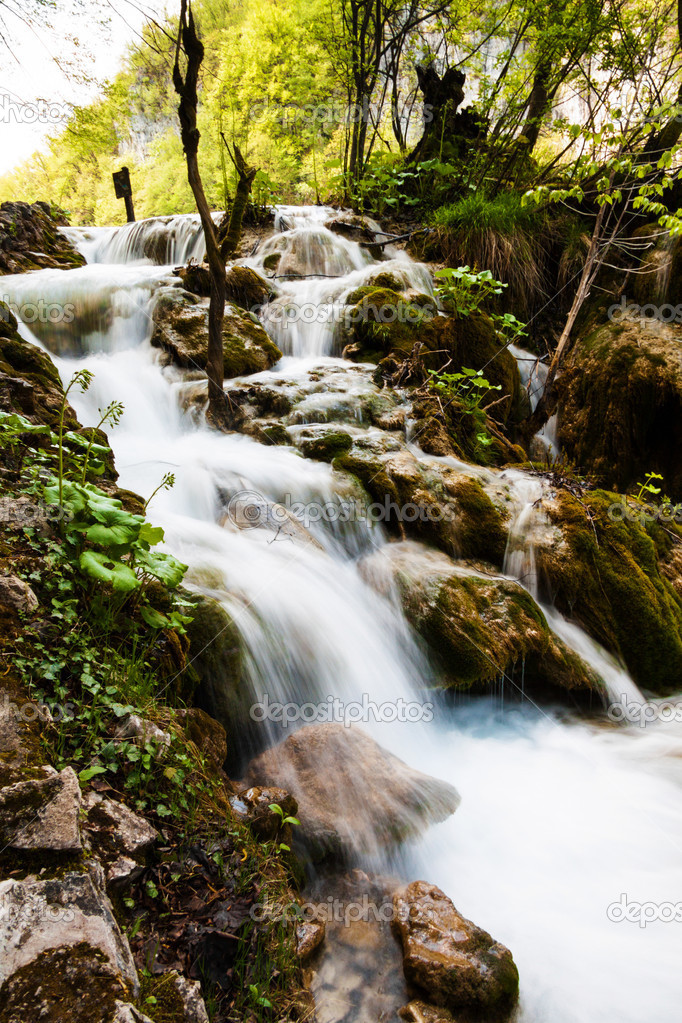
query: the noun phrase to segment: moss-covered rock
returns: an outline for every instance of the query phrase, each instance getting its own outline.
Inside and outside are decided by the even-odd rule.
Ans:
[[[0,275],[22,273],[41,268],[71,268],[84,265],[85,259],[58,229],[68,223],[62,215],[55,213],[47,203],[4,202],[0,206]]]
[[[448,491],[454,499],[456,507],[453,525],[457,550],[460,557],[470,560],[483,560],[502,568],[507,542],[507,531],[501,513],[484,490],[479,481],[470,477],[460,476],[448,486]]]
[[[486,378],[501,391],[491,391],[489,401],[495,401],[495,418],[502,423],[521,421],[523,411],[519,373],[516,360],[500,343],[492,321],[484,313],[462,318],[434,315],[430,296],[409,297],[391,289],[362,286],[347,297],[348,309],[344,324],[345,338],[353,347],[355,359],[378,363],[388,360],[390,369],[412,356],[417,345],[419,354],[418,365],[411,383],[421,383],[431,370],[438,371],[446,368],[449,373],[457,372],[466,367],[478,370],[484,367]]]
[[[407,618],[432,648],[441,666],[443,684],[448,688],[481,688],[498,682],[503,676],[510,695],[520,695],[522,690],[544,696],[556,696],[559,689],[586,693],[599,689],[598,681],[578,657],[566,648],[550,629],[543,613],[528,592],[519,584],[509,580],[478,575],[460,563],[458,567],[441,555],[422,556],[409,550],[404,558],[397,550],[395,556],[396,577]]]
[[[275,294],[272,286],[251,267],[233,266],[226,272],[227,298],[241,308],[248,310],[256,311],[268,302]]]
[[[208,340],[208,304],[179,289],[169,288],[162,292],[154,311],[154,329],[151,339],[152,345],[164,349],[176,364],[184,368],[204,370],[206,365]],[[225,377],[229,378],[262,371],[271,367],[281,358],[281,353],[254,315],[232,305],[226,304],[222,330]]]
[[[335,458],[343,456],[349,452],[353,443],[352,437],[347,433],[341,431],[325,432],[319,436],[301,439],[300,449],[305,457],[321,461],[332,462]]]
[[[211,597],[195,594],[196,607],[192,610],[193,620],[187,627],[189,642],[189,659],[198,679],[195,695],[195,703],[223,726],[227,734],[227,760],[232,766],[242,753],[242,741],[246,743],[248,729],[252,724],[248,714],[252,698],[243,679],[242,664],[242,645],[238,631],[227,611],[219,601]]]
[[[666,492],[676,500],[682,498],[682,465],[678,455],[682,442],[682,328],[661,326],[655,330],[642,322],[621,324],[611,323],[599,327],[577,342],[557,383],[559,394],[559,438],[562,449],[585,472],[593,473],[604,486],[624,490],[643,479],[650,470],[664,476]]]
[[[564,490],[551,502],[544,502],[545,510],[554,524],[559,527],[563,538],[560,542],[537,548],[538,567],[548,591],[558,608],[576,618],[590,634],[622,658],[633,678],[642,688],[659,693],[679,691],[682,674],[682,598],[680,590],[679,562],[674,560],[671,535],[655,523],[644,526],[623,516],[623,499],[618,495],[600,491],[587,492],[580,500]]]

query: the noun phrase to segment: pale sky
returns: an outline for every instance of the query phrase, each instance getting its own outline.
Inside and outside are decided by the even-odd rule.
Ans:
[[[0,41],[0,129],[3,135],[0,150],[0,175],[11,169],[41,147],[46,137],[57,132],[68,116],[70,102],[81,104],[95,97],[103,81],[115,74],[128,43],[137,37],[147,14],[159,19],[166,10],[179,9],[179,0],[57,0],[53,9],[41,10],[33,0],[0,0],[0,32],[9,43],[10,49]],[[27,8],[34,14],[29,25],[25,22]]]

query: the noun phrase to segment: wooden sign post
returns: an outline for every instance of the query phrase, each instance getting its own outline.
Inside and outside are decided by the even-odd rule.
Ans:
[[[117,198],[124,198],[125,202],[126,212],[128,222],[135,222],[135,216],[132,195],[132,189],[128,167],[122,167],[120,171],[112,173],[115,190],[115,194]]]

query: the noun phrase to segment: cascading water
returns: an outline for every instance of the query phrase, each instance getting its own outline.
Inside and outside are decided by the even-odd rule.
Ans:
[[[242,634],[253,697],[291,701],[356,700],[366,694],[376,702],[414,699],[430,677],[429,664],[397,607],[389,571],[383,572],[385,539],[379,526],[322,522],[276,537],[262,528],[239,529],[225,512],[231,498],[251,491],[267,506],[295,501],[333,503],[341,498],[341,485],[328,465],[302,459],[292,447],[266,447],[244,436],[211,433],[185,410],[192,379],[163,365],[149,343],[155,287],[169,281],[172,264],[201,251],[194,218],[162,218],[121,229],[64,229],[90,260],[84,269],[3,278],[5,294],[18,306],[39,301],[75,306],[70,325],[21,327],[26,337],[50,348],[65,380],[81,364],[96,373],[92,388],[73,402],[84,424],[95,421],[96,409],[117,398],[127,410],[111,437],[122,485],[148,496],[167,470],[176,473],[176,488],[153,498],[151,518],[165,527],[168,546],[190,566],[190,582],[226,603]],[[520,971],[522,1023],[678,1023],[681,986],[675,943],[677,923],[652,922],[647,928],[609,919],[608,907],[626,893],[631,901],[675,902],[682,891],[682,733],[669,724],[616,729],[577,722],[522,704],[500,716],[483,700],[452,712],[441,710],[433,723],[390,725],[369,720],[362,726],[408,763],[454,783],[464,797],[460,811],[382,864],[409,878],[421,877],[441,885],[461,910],[513,949]],[[251,260],[259,268],[266,255],[278,252],[281,295],[264,312],[264,320],[288,357],[261,378],[288,387],[313,382],[308,400],[312,420],[357,403],[357,394],[372,387],[370,371],[334,358],[335,332],[326,315],[378,268],[364,248],[325,229],[330,210],[281,208],[274,233]],[[532,559],[532,530],[542,528],[539,481],[509,470],[504,474],[516,506],[505,571],[537,592]],[[581,630],[545,609],[552,627],[606,679],[606,656]],[[379,269],[395,272],[411,288],[431,289],[427,271],[391,250]],[[309,324],[272,315],[288,305],[309,305],[319,318]],[[496,474],[451,460],[451,466],[473,474]],[[352,1023],[368,1023],[377,1016],[355,1015]],[[619,667],[619,684],[633,684]],[[358,418],[350,430],[369,430]]]

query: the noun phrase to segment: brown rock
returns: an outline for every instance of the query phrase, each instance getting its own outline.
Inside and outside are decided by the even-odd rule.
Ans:
[[[441,821],[456,810],[460,798],[452,786],[414,770],[383,749],[362,731],[335,724],[320,724],[301,729],[277,746],[263,753],[248,765],[246,780],[255,784],[282,785],[294,794],[298,802],[301,827],[295,829],[294,838],[302,840],[315,860],[344,856],[352,850],[373,851],[419,833],[426,824]]]
[[[518,972],[510,951],[504,946],[494,941],[490,935],[460,915],[449,898],[437,887],[422,881],[415,881],[394,894],[394,929],[403,947],[403,967],[406,979],[427,995],[429,1002],[456,1012],[463,1009],[486,1013],[486,1018],[508,1019],[518,997]]]

